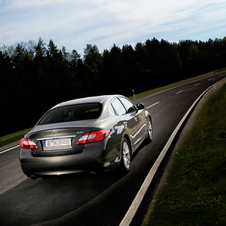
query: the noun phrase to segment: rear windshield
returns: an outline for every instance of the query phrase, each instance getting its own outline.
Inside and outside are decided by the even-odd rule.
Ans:
[[[83,104],[68,106],[56,108],[47,112],[39,122],[38,124],[40,125],[47,124],[63,122],[74,121],[83,120],[94,119],[99,117],[101,112],[101,105],[98,103],[92,103],[90,104]]]

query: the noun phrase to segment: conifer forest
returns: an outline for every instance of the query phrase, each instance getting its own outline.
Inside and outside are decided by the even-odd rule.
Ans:
[[[20,130],[32,127],[45,112],[56,104],[65,101],[82,97],[110,94],[120,94],[131,97],[133,88],[137,94],[138,93],[162,86],[207,72],[226,67],[226,37],[222,39],[209,40],[205,42],[201,41],[182,40],[177,43],[171,43],[165,40],[158,40],[154,38],[143,43],[138,43],[134,46],[126,45],[119,47],[114,44],[110,50],[104,50],[101,54],[96,45],[87,44],[82,55],[75,50],[67,52],[66,47],[58,48],[51,39],[47,45],[40,37],[37,44],[33,41],[19,43],[12,46],[0,46],[0,87],[1,125],[0,136]]]

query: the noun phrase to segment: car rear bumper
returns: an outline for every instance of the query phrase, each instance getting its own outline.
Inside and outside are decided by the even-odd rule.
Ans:
[[[21,167],[23,171],[27,176],[36,175],[36,176],[40,175],[56,175],[67,174],[83,172],[90,171],[98,171],[102,169],[102,164],[98,163],[96,160],[92,159],[86,159],[82,161],[75,160],[71,154],[70,156],[52,157],[47,157],[35,158],[35,161],[30,160],[28,161],[22,161],[21,163]]]
[[[24,173],[28,176],[35,175],[33,176],[55,175],[68,174],[84,172],[88,172],[95,171],[93,172],[102,171],[107,171],[111,169],[115,168],[119,165],[120,161],[120,152],[115,148],[108,151],[101,151],[104,145],[99,142],[91,145],[87,145],[83,152],[78,154],[72,154],[56,156],[35,156],[32,154],[32,150],[28,149],[21,149],[20,154],[20,159],[21,167]]]

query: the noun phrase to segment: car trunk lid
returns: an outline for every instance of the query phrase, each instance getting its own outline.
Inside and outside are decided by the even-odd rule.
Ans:
[[[77,145],[78,140],[85,134],[93,130],[95,128],[87,126],[92,124],[91,120],[86,120],[90,122],[88,122],[75,126],[70,125],[70,126],[65,125],[68,123],[63,123],[64,125],[59,125],[60,123],[55,124],[43,125],[39,125],[34,127],[34,129],[26,135],[26,138],[29,138],[37,144],[38,149],[32,149],[32,156],[55,156],[71,154],[77,154],[82,152],[85,146],[86,145]]]

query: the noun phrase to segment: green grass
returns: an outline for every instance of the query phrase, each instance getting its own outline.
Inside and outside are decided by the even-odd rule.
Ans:
[[[226,84],[220,89],[215,91],[202,108],[196,119],[195,124],[181,144],[173,157],[173,161],[167,175],[166,180],[156,197],[154,204],[151,205],[142,226],[154,225],[159,226],[172,225],[176,226],[199,225],[211,226],[216,225],[226,225],[226,136]]]
[[[23,138],[24,135],[32,129],[30,128],[28,129],[22,130],[11,134],[0,137],[0,147],[4,146],[5,145],[9,144],[22,138]]]

